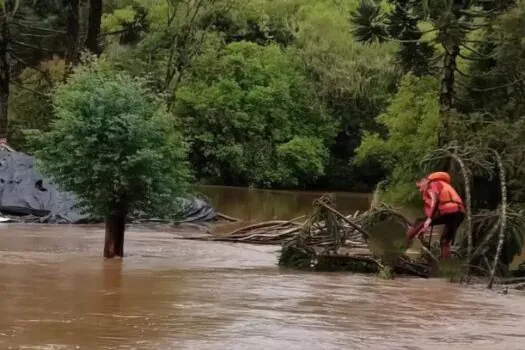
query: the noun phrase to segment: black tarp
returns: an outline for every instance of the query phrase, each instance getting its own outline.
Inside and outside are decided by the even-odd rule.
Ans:
[[[0,210],[1,214],[19,217],[23,220],[30,217],[39,219],[38,221],[46,223],[85,223],[93,220],[77,206],[76,197],[70,193],[60,191],[57,186],[37,172],[35,168],[35,158],[31,156],[18,152],[0,151]],[[212,220],[216,215],[214,208],[204,201],[195,197],[178,198],[181,204],[178,212],[173,214],[179,222],[200,222]]]

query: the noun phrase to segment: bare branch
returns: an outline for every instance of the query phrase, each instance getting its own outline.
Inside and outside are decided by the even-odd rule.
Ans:
[[[24,90],[31,92],[39,96],[47,98],[48,96],[45,94],[35,90],[27,87],[20,83],[16,81],[12,81],[13,84],[19,87]]]
[[[11,51],[10,52],[10,56],[20,63],[26,67],[30,68],[44,75],[46,79],[47,81],[48,79],[48,72],[45,71],[29,63],[18,56]]]

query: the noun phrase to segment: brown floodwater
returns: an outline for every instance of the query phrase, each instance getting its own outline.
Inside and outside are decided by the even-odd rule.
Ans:
[[[343,273],[305,273],[276,267],[278,247],[255,246],[173,239],[193,232],[167,228],[162,231],[132,226],[127,233],[125,245],[126,257],[122,260],[102,260],[103,232],[102,227],[4,224],[0,227],[0,349],[288,349],[443,349],[451,350],[480,349],[522,350],[525,343],[525,297],[516,292],[505,295],[474,287],[468,288],[448,283],[442,280],[402,279],[387,281],[371,276]],[[277,214],[268,202],[264,214],[250,208],[247,219],[272,217]],[[227,212],[230,207],[218,205],[218,210],[243,218],[243,211]],[[290,194],[292,205],[302,208],[302,199]],[[282,195],[278,205],[284,207],[288,197]],[[298,216],[299,212],[289,212],[289,217]]]

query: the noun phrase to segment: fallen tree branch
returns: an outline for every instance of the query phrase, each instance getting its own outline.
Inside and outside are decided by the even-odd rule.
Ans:
[[[234,222],[238,222],[242,221],[242,220],[229,216],[219,212],[217,212],[216,215],[216,217],[229,221]]]
[[[359,232],[368,240],[370,237],[369,233],[366,232],[360,227],[335,209],[331,207],[325,203],[321,201],[317,201],[316,204],[318,204],[322,206],[330,211],[339,217],[347,223],[354,229]]]
[[[422,245],[421,248],[422,251],[426,254],[437,264],[439,264],[439,261],[431,251],[426,247],[424,242],[422,238],[423,237],[419,237],[419,239]]]

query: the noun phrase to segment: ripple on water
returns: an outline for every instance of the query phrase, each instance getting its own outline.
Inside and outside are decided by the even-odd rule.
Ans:
[[[98,228],[34,226],[12,227],[8,230],[0,230],[0,348],[27,349],[158,349],[395,349],[432,350],[499,349],[506,350],[523,349],[525,322],[523,317],[525,305],[521,296],[511,295],[502,296],[492,292],[449,284],[439,280],[400,279],[387,281],[368,276],[334,273],[303,273],[280,269],[276,265],[275,248],[176,240],[168,233],[132,230],[126,237],[127,257],[122,261],[104,261],[100,256],[104,233]]]

